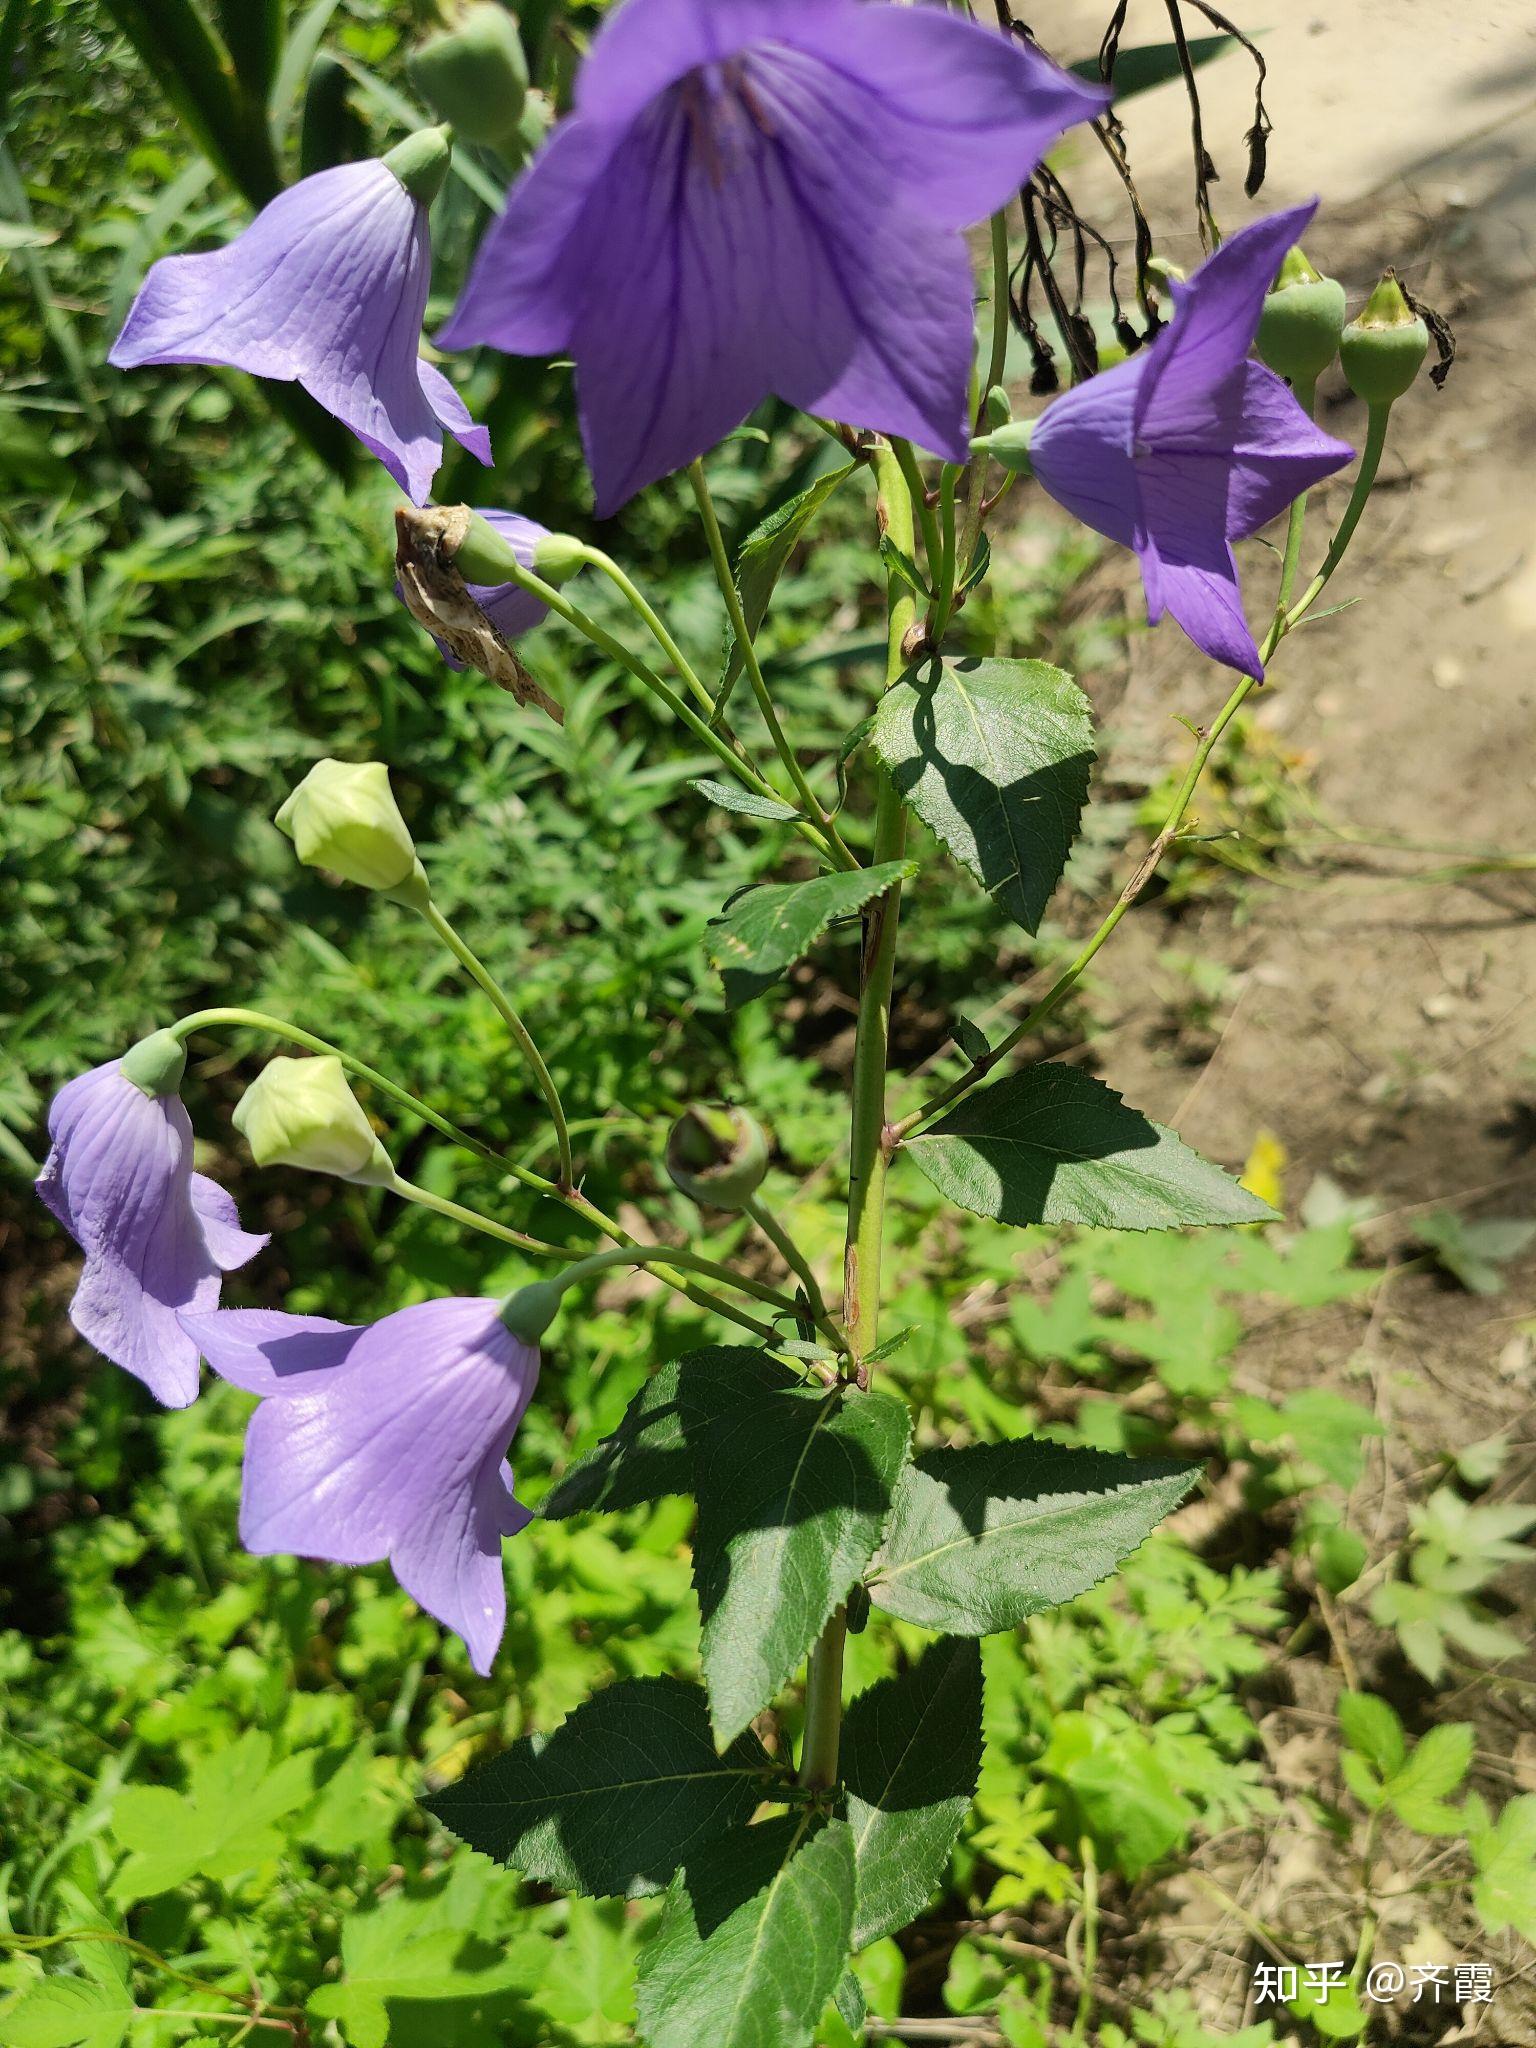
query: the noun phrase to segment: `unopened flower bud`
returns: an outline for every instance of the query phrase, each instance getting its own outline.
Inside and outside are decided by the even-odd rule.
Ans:
[[[536,1345],[551,1325],[560,1308],[564,1289],[555,1282],[534,1282],[516,1291],[502,1304],[498,1312],[499,1320],[512,1335],[531,1345]]]
[[[437,125],[414,132],[386,153],[382,161],[411,195],[423,206],[429,206],[441,189],[447,175],[451,157],[450,133],[443,127]]]
[[[586,544],[572,536],[560,533],[549,533],[542,536],[534,546],[532,567],[537,575],[547,582],[558,587],[573,578],[586,563],[589,551]]]
[[[275,823],[292,839],[301,862],[325,869],[366,888],[390,892],[415,905],[418,894],[425,898],[425,876],[416,857],[413,841],[392,795],[387,767],[379,763],[346,763],[326,758],[315,765],[278,810]]]
[[[702,1206],[731,1210],[744,1208],[762,1183],[768,1164],[768,1142],[762,1127],[745,1111],[709,1105],[693,1105],[675,1122],[667,1142],[666,1159],[667,1173],[680,1191]]]
[[[469,141],[498,148],[517,135],[530,79],[515,17],[495,0],[477,0],[477,4],[459,7],[450,26],[423,43],[407,60],[411,80],[438,113]]]
[[[1265,298],[1256,340],[1256,351],[1263,363],[1293,384],[1309,388],[1337,354],[1345,319],[1345,292],[1339,281],[1319,274],[1298,245],[1286,254],[1272,290]]]
[[[236,1105],[233,1120],[259,1166],[288,1165],[369,1185],[389,1185],[394,1179],[394,1167],[349,1086],[339,1058],[328,1055],[311,1058],[278,1057],[270,1060]]]
[[[156,1098],[177,1093],[186,1067],[186,1048],[171,1031],[161,1029],[140,1040],[125,1053],[119,1063],[119,1074],[149,1097]]]
[[[990,429],[996,430],[1009,424],[1012,419],[1012,407],[1009,395],[1005,387],[999,384],[991,386],[987,391],[984,404],[984,414]]]
[[[972,451],[986,453],[1011,472],[1026,476],[1032,475],[1029,452],[1034,421],[1018,421],[999,426],[988,434],[976,437],[970,443]]]
[[[1392,270],[1387,269],[1358,318],[1344,328],[1338,352],[1350,389],[1370,406],[1391,405],[1413,385],[1427,353],[1430,338],[1426,322],[1412,310]]]

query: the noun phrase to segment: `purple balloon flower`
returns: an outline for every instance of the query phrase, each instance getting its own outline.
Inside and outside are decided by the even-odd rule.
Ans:
[[[183,1326],[221,1377],[263,1398],[246,1437],[240,1535],[253,1554],[290,1553],[352,1566],[388,1560],[401,1587],[433,1616],[463,1637],[477,1672],[488,1672],[506,1623],[501,1543],[532,1518],[514,1498],[504,1452],[538,1382],[539,1352],[507,1332],[491,1299],[449,1298],[413,1306],[360,1328],[323,1319],[263,1311],[231,1311],[185,1316]]]
[[[973,352],[972,277],[962,230],[1002,206],[1068,126],[1100,113],[1109,95],[1054,67],[1039,51],[936,8],[867,4],[867,0],[628,0],[598,34],[578,79],[574,111],[520,181],[486,237],[443,343],[536,355],[568,351],[576,360],[583,433],[601,515],[711,447],[772,393],[804,410],[916,440],[956,461],[965,459],[968,382]]]
[[[509,644],[535,627],[547,614],[547,606],[516,583],[489,586],[469,583],[466,589]],[[549,529],[517,513],[486,508],[474,508],[509,546],[523,566],[533,569],[535,551],[540,541],[548,537]],[[460,671],[464,665],[439,638],[435,642],[450,667]],[[401,597],[399,581],[395,582],[395,595]]]
[[[475,423],[447,378],[418,354],[432,263],[426,210],[382,159],[323,170],[278,195],[234,241],[214,252],[161,258],[147,275],[108,358],[119,369],[154,363],[222,364],[276,381],[296,381],[363,442],[415,502],[424,503],[441,460],[444,428],[483,463],[492,461],[488,431]]]
[[[36,1186],[42,1198],[87,1255],[70,1310],[72,1324],[93,1347],[141,1380],[161,1403],[171,1407],[189,1406],[199,1391],[198,1349],[177,1322],[178,1310],[216,1310],[223,1273],[244,1265],[268,1240],[241,1230],[233,1199],[217,1184],[192,1170],[193,1132],[186,1109],[174,1091],[152,1096],[122,1074],[120,1061],[111,1061],[71,1081],[56,1095],[48,1117],[52,1148]]]
[[[1049,493],[1085,523],[1138,553],[1151,624],[1168,610],[1201,651],[1227,666],[1262,679],[1260,655],[1246,621],[1231,542],[1256,533],[1307,489],[1354,459],[1354,449],[1317,428],[1279,376],[1248,358],[1265,298],[1281,261],[1313,217],[1315,201],[1242,228],[1174,291],[1175,316],[1148,349],[1055,399],[1035,425],[1029,452],[1032,470]]]

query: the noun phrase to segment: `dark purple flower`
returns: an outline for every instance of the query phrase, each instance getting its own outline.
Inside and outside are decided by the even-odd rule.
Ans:
[[[431,266],[426,207],[381,159],[323,170],[278,195],[234,241],[213,252],[164,258],[151,267],[108,358],[119,369],[150,363],[221,363],[268,379],[297,382],[373,452],[414,501],[423,503],[441,461],[444,428],[484,464],[491,460],[488,432],[475,424],[447,378],[418,355]]]
[[[485,585],[468,583],[469,593],[509,644],[532,629],[547,615],[547,606],[516,583]],[[517,513],[486,508],[474,508],[510,547],[520,562],[531,570],[539,541],[549,537],[549,529]],[[439,638],[436,643],[450,667],[461,670],[464,665]],[[401,594],[398,580],[394,589],[398,598]]]
[[[122,1075],[122,1062],[112,1061],[72,1080],[55,1097],[48,1119],[52,1148],[37,1183],[38,1192],[87,1255],[69,1313],[76,1329],[96,1349],[141,1380],[163,1405],[183,1408],[196,1398],[199,1382],[198,1349],[177,1322],[178,1310],[216,1310],[223,1274],[246,1263],[268,1240],[242,1231],[233,1200],[221,1187],[192,1169],[193,1135],[187,1111],[174,1091],[153,1095]]]
[[[488,1672],[506,1622],[501,1543],[532,1519],[514,1497],[504,1454],[538,1381],[539,1353],[507,1332],[491,1299],[449,1298],[413,1306],[365,1327],[260,1310],[186,1316],[184,1326],[216,1373],[264,1399],[247,1427],[240,1538],[254,1554],[291,1553],[352,1566],[388,1560],[401,1587],[427,1611],[463,1637],[476,1671]]]
[[[1107,94],[1059,70],[1034,49],[935,8],[867,4],[867,0],[628,0],[598,34],[577,82],[575,110],[518,184],[483,244],[443,345],[490,344],[517,354],[571,353],[576,359],[582,427],[600,514],[707,450],[772,393],[804,410],[911,439],[963,461],[974,319],[969,258],[960,231],[1004,204],[1066,128],[1101,111]]]
[[[1304,491],[1354,459],[1354,449],[1317,429],[1279,376],[1248,358],[1265,297],[1283,257],[1313,217],[1316,201],[1257,221],[1234,235],[1174,291],[1175,317],[1146,350],[1053,400],[1033,429],[1029,463],[1046,490],[1085,523],[1138,553],[1151,624],[1169,611],[1199,649],[1231,668],[1262,678],[1259,652],[1246,622],[1231,542],[1256,533]]]

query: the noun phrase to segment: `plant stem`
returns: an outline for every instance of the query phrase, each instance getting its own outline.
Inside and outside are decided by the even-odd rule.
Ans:
[[[849,1183],[843,1316],[857,1376],[868,1374],[863,1362],[878,1340],[884,1196],[889,1157],[885,1119],[890,1010],[901,895],[900,881],[865,910],[851,1109]],[[820,1789],[836,1783],[842,1704],[842,1671],[847,1629],[846,1610],[836,1611],[811,1652],[807,1683],[807,1714],[799,1774],[801,1785]],[[908,557],[916,544],[913,507],[897,456],[888,446],[881,446],[874,461],[884,530]],[[905,672],[904,642],[916,618],[915,594],[894,568],[887,575],[887,688]],[[900,860],[906,843],[906,810],[887,773],[879,767],[873,861]]]
[[[1369,408],[1366,440],[1361,456],[1351,497],[1319,571],[1298,601],[1284,615],[1280,633],[1289,632],[1298,624],[1325,587],[1346,553],[1374,486],[1385,445],[1390,409],[1388,405],[1374,405]]]
[[[744,1205],[744,1211],[775,1247],[803,1288],[813,1316],[818,1325],[828,1324],[829,1319],[826,1303],[813,1269],[790,1235],[767,1208],[754,1198]]]
[[[559,1157],[559,1187],[573,1190],[576,1183],[569,1134],[559,1092],[533,1039],[500,986],[434,903],[430,899],[420,914],[491,1001],[502,1018],[534,1076],[553,1123]]]
[[[169,1027],[182,1042],[200,1029],[228,1026],[255,1029],[318,1054],[335,1056],[346,1070],[358,1076],[457,1145],[499,1169],[525,1187],[560,1202],[619,1244],[633,1244],[632,1235],[579,1190],[563,1189],[540,1174],[506,1157],[444,1116],[384,1074],[333,1043],[269,1014],[239,1007],[216,1007],[192,1013]],[[695,1284],[658,1269],[658,1277],[704,1310],[724,1316],[762,1338],[773,1338],[773,1329]]]
[[[509,558],[506,564],[506,578],[536,597],[644,685],[706,747],[756,793],[775,801],[784,801],[782,792],[643,660],[573,602],[561,590]],[[820,807],[813,807],[811,814],[797,820],[795,829],[836,866],[852,871],[860,863],[814,821]]]
[[[893,437],[891,445],[911,498],[914,514],[922,533],[930,587],[934,586],[940,570],[942,547],[938,524],[928,503],[926,490],[916,456],[909,441]]]
[[[984,426],[987,393],[1004,381],[1009,330],[1009,259],[1006,208],[991,216],[992,302],[991,351],[976,426]],[[961,576],[968,574],[980,537],[986,506],[987,458],[983,455],[974,455],[969,467],[965,517],[961,532],[958,558]]]
[[[687,474],[701,518],[717,580],[751,687],[779,758],[790,777],[807,817],[814,822],[847,860],[842,864],[859,865],[840,839],[835,825],[821,806],[784,731],[761,670],[701,460],[696,458],[688,467]]]
[[[384,1184],[392,1192],[402,1198],[537,1256],[560,1258],[569,1256],[562,1247],[544,1242],[502,1224],[476,1211],[421,1187],[396,1173],[392,1180]]]
[[[795,1304],[776,1289],[696,1253],[674,1247],[626,1245],[585,1256],[568,1267],[556,1280],[562,1292],[615,1267],[666,1266],[699,1274],[742,1291],[788,1317],[796,1315]]]
[[[601,550],[591,546],[583,546],[582,558],[609,578],[621,592],[656,640],[686,686],[691,690],[706,714],[713,715],[715,708],[714,698],[678,645],[663,620],[620,564]]]

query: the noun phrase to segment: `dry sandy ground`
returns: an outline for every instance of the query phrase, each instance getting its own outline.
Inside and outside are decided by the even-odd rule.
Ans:
[[[1256,212],[1321,191],[1326,205],[1308,248],[1360,300],[1386,261],[1456,321],[1462,358],[1442,394],[1421,383],[1399,409],[1383,483],[1330,598],[1361,601],[1297,635],[1277,660],[1256,717],[1278,746],[1294,754],[1323,815],[1374,842],[1397,838],[1536,857],[1536,5],[1530,0],[1313,0],[1293,8],[1227,0],[1244,28],[1270,28],[1271,177],[1256,206],[1240,196],[1253,73],[1233,56],[1202,72],[1209,141],[1225,174],[1215,200],[1228,231]],[[1363,852],[1349,861],[1289,862],[1285,884],[1220,895],[1177,916],[1151,906],[1131,916],[1104,962],[1108,1031],[1092,1055],[1104,1076],[1211,1156],[1240,1164],[1259,1128],[1273,1130],[1290,1155],[1286,1197],[1294,1203],[1318,1171],[1382,1205],[1368,1248],[1404,1271],[1368,1305],[1321,1313],[1245,1347],[1241,1379],[1258,1392],[1326,1382],[1376,1406],[1389,1431],[1351,1508],[1359,1527],[1389,1546],[1446,1452],[1506,1432],[1513,1447],[1493,1497],[1531,1498],[1536,1414],[1536,1259],[1510,1265],[1504,1293],[1479,1299],[1412,1262],[1414,1218],[1443,1205],[1475,1217],[1536,1217],[1536,873],[1404,882],[1441,864],[1439,855]],[[1284,1812],[1262,1859],[1218,1850],[1207,1865],[1250,1911],[1284,1925],[1287,1900],[1317,1864],[1317,1830],[1303,1809],[1327,1754],[1317,1733],[1341,1683],[1337,1648],[1289,1662],[1263,1730]],[[1364,1615],[1344,1604],[1336,1628],[1364,1683],[1394,1694],[1412,1717],[1475,1718],[1491,1789],[1536,1791],[1533,1670],[1485,1676],[1431,1700]],[[1190,742],[1173,718],[1209,719],[1227,684],[1170,629],[1131,636],[1123,673],[1086,678],[1113,728],[1110,762],[1182,762]],[[1176,84],[1130,108],[1133,160],[1153,221],[1191,222],[1188,133]],[[1158,953],[1169,947],[1222,961],[1237,975],[1212,1035],[1192,1045],[1160,1029]],[[1030,15],[1042,37],[1074,58],[1094,48],[1104,0],[1064,0]],[[1199,1985],[1214,1912],[1198,1880],[1180,1879],[1162,1905],[1204,1931],[1171,1957]],[[1514,1983],[1475,2037],[1508,2048],[1536,2041],[1536,1991]],[[1100,221],[1115,189],[1086,153],[1068,176],[1074,195]],[[1323,391],[1325,425],[1359,442],[1363,416],[1340,386]],[[1158,0],[1132,0],[1126,44],[1167,35]],[[1310,548],[1314,562],[1345,490],[1319,493]],[[1489,1946],[1466,1924],[1426,1933],[1473,1957]],[[1137,578],[1122,558],[1102,571],[1138,614]],[[1273,563],[1254,546],[1246,552],[1255,594],[1273,589]],[[1463,2038],[1427,2016],[1401,2038],[1428,2043]],[[1528,1617],[1531,1575],[1515,1573],[1502,1590]],[[1197,260],[1193,231],[1164,242],[1170,256]],[[1227,1947],[1243,1944],[1238,1921],[1226,1918]]]

